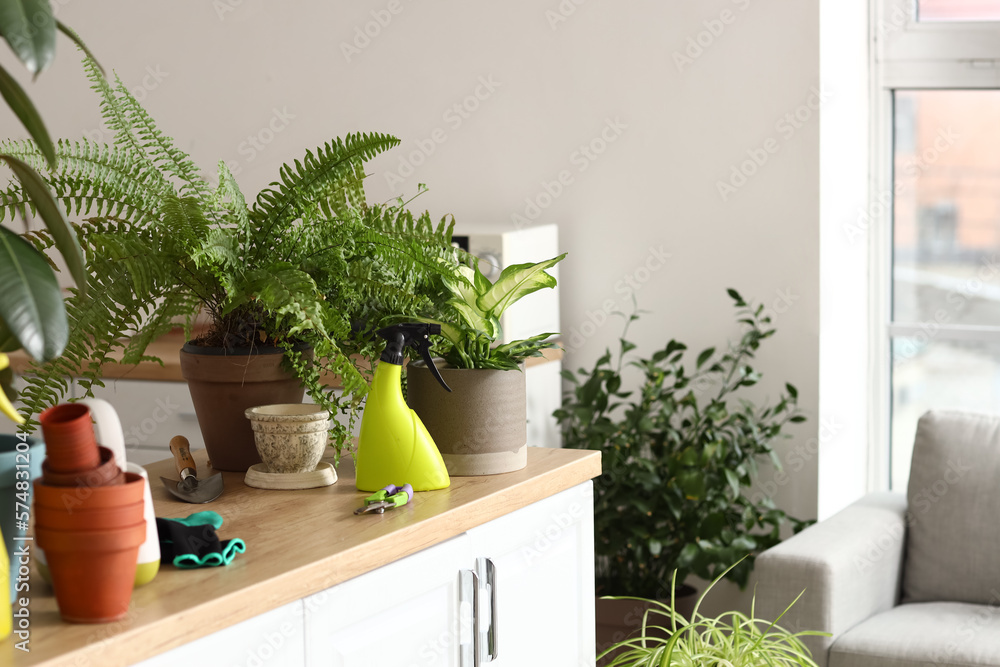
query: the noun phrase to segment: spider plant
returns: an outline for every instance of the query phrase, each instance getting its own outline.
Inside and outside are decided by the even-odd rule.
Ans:
[[[652,604],[644,614],[640,635],[614,644],[598,656],[598,660],[609,658],[610,662],[602,663],[607,667],[709,667],[714,666],[737,667],[816,667],[810,652],[800,639],[806,636],[829,636],[826,632],[804,631],[792,633],[776,624],[801,597],[802,593],[773,621],[757,618],[755,612],[755,596],[749,616],[736,611],[726,612],[716,617],[706,617],[698,612],[708,592],[727,574],[728,570],[716,578],[698,599],[690,621],[675,611],[675,599],[672,593],[670,605],[633,597],[613,597],[608,599],[631,599]],[[676,590],[676,571],[672,589]]]

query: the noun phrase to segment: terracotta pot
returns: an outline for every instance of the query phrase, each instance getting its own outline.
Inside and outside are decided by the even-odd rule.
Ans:
[[[99,447],[101,464],[91,470],[68,473],[61,473],[51,470],[49,458],[42,462],[42,479],[44,483],[53,486],[63,486],[92,487],[124,484],[124,474],[117,464],[114,453],[110,449],[103,447]]]
[[[49,530],[72,531],[107,530],[123,528],[145,521],[144,511],[146,506],[143,502],[114,507],[83,510],[78,508],[72,511],[65,509],[59,509],[36,504],[34,510],[35,525]]]
[[[651,603],[638,600],[609,600],[598,597],[596,601],[596,649],[598,655],[615,643],[637,635],[641,628],[645,611],[651,607],[660,608]],[[678,591],[675,597],[677,611],[686,619],[690,619],[697,599],[697,590],[684,584]],[[651,614],[651,625],[669,626],[669,617]],[[608,664],[615,654],[613,653],[597,663],[598,667]],[[651,631],[646,636],[668,638],[668,634]],[[669,606],[670,599],[658,601]]]
[[[196,346],[190,343],[184,345],[180,353],[181,372],[187,382],[212,467],[217,470],[245,472],[250,466],[261,462],[254,440],[253,432],[245,416],[246,409],[256,406],[283,403],[301,403],[305,392],[301,381],[282,367],[283,350],[276,348],[212,348]]]
[[[316,469],[328,444],[329,413],[315,405],[298,403],[269,405],[253,407],[245,411],[245,416],[249,420],[254,433],[256,449],[263,463],[270,473],[293,474],[312,472]]]
[[[423,422],[441,453],[450,476],[465,476],[497,474],[523,469],[527,462],[526,392],[524,371],[505,371],[482,369],[456,369],[434,360],[442,376],[452,390],[450,394],[441,387],[428,368],[420,361],[411,362],[407,368],[407,402]]]
[[[55,473],[70,473],[87,471],[97,467],[101,462],[90,412],[86,405],[76,404],[60,404],[49,408],[42,412],[38,419],[46,442],[48,467]]]
[[[142,522],[116,530],[60,531],[36,526],[36,535],[39,548],[44,550],[60,614],[65,621],[79,623],[104,623],[120,619],[127,614],[135,575],[138,550],[146,535],[146,523]]]
[[[96,487],[68,487],[47,485],[40,479],[34,481],[34,503],[36,508],[42,506],[70,512],[78,510],[103,509],[138,503],[142,503],[145,481],[141,475],[125,472],[124,483],[119,485]]]

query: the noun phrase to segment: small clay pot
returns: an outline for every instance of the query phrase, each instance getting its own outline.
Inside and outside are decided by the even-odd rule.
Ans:
[[[55,473],[71,473],[87,471],[96,468],[101,462],[90,412],[86,405],[76,404],[60,404],[49,408],[42,412],[39,419],[46,447],[48,467]]]
[[[69,487],[48,485],[40,479],[34,481],[34,501],[36,508],[42,506],[69,511],[110,508],[142,502],[145,482],[140,474],[125,472],[125,482],[119,485],[90,487]]]
[[[312,472],[316,469],[328,444],[329,413],[314,404],[276,404],[253,407],[246,410],[245,415],[253,429],[256,449],[262,461],[270,473],[295,474]]]
[[[87,471],[67,473],[56,472],[51,468],[49,458],[42,462],[42,480],[47,484],[53,486],[63,486],[92,487],[124,484],[124,475],[117,463],[113,452],[109,449],[101,446],[99,450],[101,463],[96,467]]]
[[[103,530],[117,529],[145,521],[144,514],[144,502],[105,508],[83,510],[78,508],[72,511],[36,505],[34,509],[35,525],[46,529],[66,531]]]
[[[76,623],[103,623],[118,620],[127,614],[134,582],[138,551],[146,536],[146,523],[142,522],[116,530],[62,531],[36,526],[36,536],[39,548],[44,549],[57,603],[63,620]]]

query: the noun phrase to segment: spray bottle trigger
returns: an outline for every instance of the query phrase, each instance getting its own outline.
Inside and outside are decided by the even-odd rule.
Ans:
[[[449,393],[453,390],[447,385],[433,361],[432,357],[430,355],[430,347],[429,342],[425,339],[424,343],[417,346],[419,352],[421,357],[436,379]]]

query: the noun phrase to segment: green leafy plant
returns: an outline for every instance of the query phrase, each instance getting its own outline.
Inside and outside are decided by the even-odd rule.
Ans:
[[[500,319],[507,308],[525,296],[540,289],[556,287],[556,279],[545,271],[566,257],[565,253],[554,258],[533,264],[519,264],[506,267],[493,284],[482,273],[476,258],[471,258],[468,264],[461,264],[444,277],[444,284],[451,296],[445,304],[450,314],[445,321],[425,318],[421,321],[441,324],[441,333],[447,342],[441,352],[447,362],[456,368],[475,369],[515,370],[525,358],[542,355],[542,350],[556,346],[556,342],[549,339],[557,333],[542,333],[530,338],[499,345],[494,344],[503,336]]]
[[[669,590],[669,575],[673,570],[682,584],[691,573],[710,580],[734,561],[740,564],[727,570],[729,578],[745,587],[754,559],[740,560],[743,555],[758,553],[780,541],[780,527],[789,519],[797,532],[807,523],[788,517],[766,495],[754,500],[748,492],[757,475],[759,459],[769,457],[780,470],[780,463],[771,446],[788,424],[805,421],[797,406],[797,390],[789,383],[774,404],[758,406],[741,397],[741,391],[758,383],[761,375],[750,364],[762,342],[776,333],[762,307],[749,305],[735,290],[728,290],[745,331],[722,355],[711,347],[700,352],[692,363],[685,360],[687,346],[673,339],[649,358],[634,358],[635,345],[627,340],[629,325],[640,317],[635,313],[628,315],[616,360],[609,350],[590,369],[562,373],[572,385],[555,415],[563,429],[564,447],[602,451],[604,474],[595,481],[596,576],[599,592],[663,598]],[[628,366],[641,372],[641,385],[627,392],[623,372]]]
[[[53,269],[40,252],[9,229],[0,226],[0,323],[0,412],[16,422],[23,421],[10,405],[12,375],[6,353],[23,348],[32,357],[41,362],[50,361],[62,353],[68,338],[68,325],[61,292]],[[54,18],[48,0],[4,0],[0,5],[0,32],[22,64],[36,77],[54,60],[57,31],[62,31],[82,48],[86,49],[76,34]],[[0,161],[10,169],[34,204],[34,208],[64,259],[81,295],[85,295],[87,284],[82,252],[75,235],[49,190],[36,171],[12,154],[0,153]],[[28,95],[4,67],[0,64],[0,95],[37,144],[49,166],[54,167],[56,163],[55,149],[41,116]]]
[[[735,611],[727,612],[715,617],[706,617],[697,611],[708,593],[724,576],[725,572],[717,577],[698,599],[690,621],[674,611],[676,601],[672,596],[670,604],[630,596],[614,597],[610,599],[634,599],[651,605],[644,615],[639,636],[616,643],[603,652],[597,659],[611,658],[606,667],[704,667],[708,665],[725,665],[729,667],[780,667],[785,666],[816,667],[810,652],[800,639],[807,636],[830,636],[826,633],[811,631],[789,632],[776,624],[801,597],[802,593],[773,621],[756,618],[754,598],[749,616]],[[738,563],[727,570],[737,567]]]
[[[374,346],[365,332],[390,314],[419,315],[438,314],[437,303],[444,300],[439,276],[459,260],[450,243],[453,222],[432,223],[427,213],[415,218],[402,201],[387,205],[368,205],[363,187],[365,161],[400,142],[385,134],[353,134],[331,141],[281,169],[278,178],[249,205],[227,166],[220,162],[218,186],[211,187],[188,156],[156,128],[155,123],[119,79],[110,85],[91,58],[84,58],[85,70],[100,98],[103,117],[115,134],[113,146],[61,140],[55,146],[60,168],[52,169],[34,142],[3,142],[0,149],[39,169],[60,203],[82,220],[75,226],[85,251],[92,290],[87,301],[77,292],[66,302],[71,334],[64,356],[46,367],[33,369],[22,396],[30,414],[58,400],[68,389],[68,376],[82,373],[81,387],[89,393],[99,382],[100,368],[119,350],[121,364],[160,360],[145,353],[150,343],[180,323],[190,337],[195,316],[204,311],[211,317],[210,329],[197,343],[232,348],[281,347],[312,398],[325,408],[348,415],[348,425],[333,422],[332,436],[339,452],[346,442],[367,384],[363,359],[355,364],[348,354]],[[0,215],[13,216],[34,203],[25,189],[15,184],[0,193]],[[55,242],[52,235],[42,232],[27,235],[43,252]],[[343,396],[321,382],[324,371],[341,377]],[[303,342],[313,347],[314,361],[309,363],[297,346]]]

